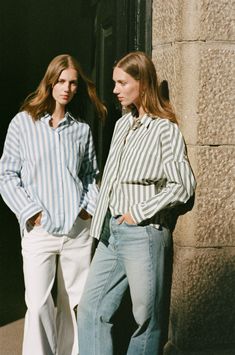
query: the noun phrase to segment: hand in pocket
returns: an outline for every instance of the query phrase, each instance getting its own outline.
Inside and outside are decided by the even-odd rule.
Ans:
[[[38,213],[29,219],[28,222],[31,226],[40,226],[41,224],[42,212],[40,212]]]
[[[86,210],[82,209],[79,214],[79,217],[84,220],[87,220],[91,218],[91,216]]]

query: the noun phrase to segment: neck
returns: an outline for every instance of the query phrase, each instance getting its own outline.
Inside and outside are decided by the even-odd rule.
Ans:
[[[65,107],[63,106],[56,106],[56,107],[53,113],[52,114],[53,118],[59,120],[63,119],[65,115]]]
[[[64,107],[58,107],[60,108],[56,108],[52,114],[52,117],[50,122],[51,126],[55,128],[56,127],[57,127],[59,122],[63,119],[65,115],[65,111]]]
[[[145,112],[142,107],[141,105],[140,107],[134,106],[132,110],[132,112],[133,116],[137,118],[140,117],[138,118],[142,117],[145,113]]]
[[[143,109],[142,106],[138,108],[139,116],[140,117],[144,116],[145,112],[146,113]]]

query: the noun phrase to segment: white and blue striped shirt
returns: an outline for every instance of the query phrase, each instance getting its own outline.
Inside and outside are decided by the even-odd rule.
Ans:
[[[5,142],[3,154],[0,161],[0,192],[5,202],[16,215],[22,231],[25,227],[28,219],[42,210],[41,224],[43,228],[51,234],[65,235],[69,233],[82,207],[90,214],[94,213],[98,191],[96,183],[96,177],[98,173],[96,158],[90,129],[88,124],[75,120],[68,112],[60,122],[57,128],[52,128],[49,123],[51,116],[47,114],[35,123],[27,112],[20,112],[14,117],[9,126]]]
[[[96,212],[93,218],[90,232],[93,237],[100,238],[102,227],[106,213],[109,208],[113,216],[121,215],[125,213],[129,212],[136,223],[140,224],[151,219],[153,223],[159,224],[169,208],[179,203],[186,203],[193,194],[195,187],[195,180],[189,163],[186,154],[184,141],[178,126],[167,119],[157,118],[153,118],[147,115],[142,118],[140,126],[136,129],[131,129],[134,118],[130,113],[125,115],[117,121],[114,132],[109,153],[104,172],[98,200]]]

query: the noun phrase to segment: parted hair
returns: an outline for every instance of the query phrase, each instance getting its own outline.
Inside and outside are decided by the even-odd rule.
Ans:
[[[139,51],[131,52],[116,62],[114,67],[118,67],[124,71],[136,80],[138,80],[140,85],[140,103],[146,113],[147,113],[154,118],[155,116],[163,118],[166,118],[175,123],[177,123],[177,119],[175,114],[171,106],[170,102],[163,99],[160,93],[157,77],[156,69],[151,59],[143,52]],[[129,110],[133,109],[130,105]]]
[[[39,119],[46,113],[53,114],[55,107],[55,101],[52,95],[52,91],[53,87],[57,82],[62,71],[69,68],[72,68],[76,70],[78,74],[78,86],[77,93],[71,102],[68,104],[67,109],[76,115],[82,117],[86,110],[87,99],[90,101],[96,110],[100,118],[104,118],[106,114],[106,108],[98,97],[94,83],[86,76],[77,60],[69,54],[63,54],[55,57],[49,64],[43,78],[35,91],[28,95],[21,106],[20,111],[27,111],[35,121]]]

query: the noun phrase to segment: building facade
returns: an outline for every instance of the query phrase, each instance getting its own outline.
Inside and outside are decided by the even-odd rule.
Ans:
[[[234,204],[235,186],[234,182],[235,142],[234,118],[235,104],[234,82],[235,72],[235,49],[234,4],[232,0],[171,0],[165,1],[153,0],[152,35],[152,57],[156,66],[160,81],[166,80],[169,87],[170,98],[180,119],[179,123],[187,144],[188,153],[197,181],[195,204],[192,210],[179,218],[174,233],[174,258],[169,337],[164,354],[169,355],[231,355],[235,353],[235,247]]]
[[[228,0],[70,0],[70,7],[62,0],[48,6],[48,1],[42,1],[31,4],[16,2],[14,8],[7,2],[1,2],[1,13],[5,15],[1,23],[0,60],[1,78],[3,86],[1,112],[2,118],[0,130],[2,147],[8,125],[26,94],[34,89],[46,65],[53,56],[68,52],[79,58],[84,68],[95,79],[101,96],[110,106],[111,116],[105,127],[90,119],[94,134],[100,166],[104,165],[115,121],[119,114],[113,106],[111,73],[114,60],[128,51],[137,49],[145,51],[152,56],[160,81],[168,83],[170,97],[179,119],[179,124],[186,141],[189,158],[197,180],[195,202],[192,210],[179,217],[174,232],[174,258],[169,333],[164,355],[235,355],[235,256],[234,197],[235,193],[234,172],[235,151],[234,122],[235,33],[234,16],[234,1]],[[0,225],[2,233],[0,241],[0,326],[22,317],[25,311],[20,238],[16,219],[0,199]],[[61,23],[70,23],[63,30],[61,35]]]

